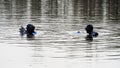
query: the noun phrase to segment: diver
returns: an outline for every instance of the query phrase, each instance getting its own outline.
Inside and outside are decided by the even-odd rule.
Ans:
[[[87,25],[85,29],[88,34],[86,37],[86,40],[93,40],[93,37],[97,37],[98,35],[98,33],[93,31],[94,28],[93,25],[89,24],[90,25]]]
[[[35,26],[33,24],[29,24],[26,26],[26,30],[25,28],[21,26],[20,30],[19,28],[21,36],[25,35],[26,34],[28,38],[33,38],[36,33],[34,30],[35,30]]]

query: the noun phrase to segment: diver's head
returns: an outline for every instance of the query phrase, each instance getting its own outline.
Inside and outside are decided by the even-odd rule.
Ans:
[[[31,24],[28,24],[26,28],[27,34],[33,34],[35,29],[35,26]]]
[[[93,27],[90,23],[89,25],[87,25],[85,29],[88,34],[91,34],[93,31]]]

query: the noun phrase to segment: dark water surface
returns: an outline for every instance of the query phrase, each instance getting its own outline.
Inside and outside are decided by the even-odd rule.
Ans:
[[[117,0],[90,0],[38,0],[0,0],[0,68],[119,68],[120,66],[120,16],[119,9],[120,2]],[[21,25],[25,27],[28,23],[34,24],[36,26],[36,30],[37,34],[34,39],[29,39],[25,37],[27,36],[21,37],[19,34],[19,29]],[[91,42],[85,40],[86,33],[84,29],[87,24],[89,24],[89,23],[93,24],[95,28],[95,29],[99,34],[100,35]],[[80,30],[80,34],[75,33]]]

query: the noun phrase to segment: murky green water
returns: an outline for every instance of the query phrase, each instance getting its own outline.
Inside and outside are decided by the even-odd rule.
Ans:
[[[120,60],[120,29],[120,25],[119,20],[120,22],[119,6],[120,2],[117,0],[116,1],[112,0],[109,1],[107,0],[58,0],[0,0],[0,53],[0,68],[119,68]],[[25,35],[22,39],[19,33],[19,29],[21,25],[25,27],[28,23],[34,24],[36,26],[36,30],[37,34],[34,39],[28,39]],[[99,34],[100,35],[91,42],[85,40],[86,33],[84,29],[87,24],[89,24],[89,23],[93,24],[95,28],[95,29]],[[80,30],[80,34],[75,33]]]

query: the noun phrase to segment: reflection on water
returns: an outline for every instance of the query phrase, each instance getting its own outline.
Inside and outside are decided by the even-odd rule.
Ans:
[[[0,60],[0,68],[9,68],[7,67],[16,68],[108,68],[106,67],[113,68],[119,68],[120,52],[120,45],[119,47],[120,41],[120,29],[119,25],[120,25],[119,21],[120,17],[119,8],[120,1],[118,0],[86,0],[0,0],[0,49],[1,55]],[[21,25],[25,27],[29,23],[34,24],[36,27],[37,35],[33,38],[26,38],[26,36],[20,37],[19,33],[19,29]],[[100,35],[96,38],[94,38],[92,42],[88,41],[85,40],[86,33],[84,29],[85,27],[88,23],[92,23],[95,27],[95,31],[99,32]],[[75,32],[80,31],[79,35]]]

